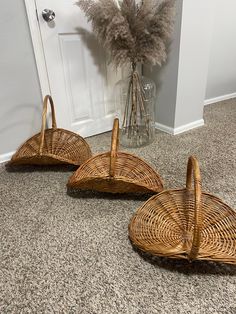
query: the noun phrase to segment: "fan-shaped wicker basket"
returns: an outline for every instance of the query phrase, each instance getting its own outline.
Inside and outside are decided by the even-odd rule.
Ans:
[[[91,151],[86,141],[80,136],[68,130],[57,128],[54,106],[51,96],[47,95],[44,99],[42,119],[42,125],[41,132],[28,139],[18,150],[13,156],[9,164],[14,165],[26,164],[41,165],[72,164],[78,166],[91,157]],[[46,126],[47,106],[49,100],[50,101],[52,117],[52,128],[45,130]]]
[[[129,225],[129,233],[131,241],[140,249],[155,255],[178,259],[199,260],[208,260],[232,264],[236,264],[236,212],[226,205],[218,198],[210,194],[201,192],[201,182],[199,166],[196,158],[190,156],[188,164],[186,188],[177,190],[166,190],[152,197],[140,208],[136,212]],[[194,191],[191,187],[192,172],[194,172]]]
[[[94,190],[102,192],[117,193],[155,193],[163,190],[163,184],[159,175],[145,162],[139,158],[131,154],[123,152],[117,152],[119,128],[119,120],[115,118],[113,127],[111,148],[111,152],[108,152],[100,154],[91,158],[82,165],[73,175],[69,180],[68,187],[75,188],[82,190]]]

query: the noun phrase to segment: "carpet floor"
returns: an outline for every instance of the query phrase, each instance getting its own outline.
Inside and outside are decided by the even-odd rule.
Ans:
[[[1,164],[0,169],[0,313],[41,313],[116,314],[193,313],[236,313],[236,267],[216,263],[176,261],[145,256],[134,250],[128,238],[128,223],[135,210],[143,203],[143,199],[135,199],[93,194],[69,195],[66,189],[67,179],[73,172],[68,168],[28,168],[11,171]],[[200,161],[203,185],[203,190],[219,196],[229,205],[236,209],[236,99],[233,99],[205,107],[205,126],[176,136],[172,136],[158,131],[154,142],[149,146],[129,151],[147,160],[162,176],[167,188],[184,187],[187,157],[192,154],[196,155]],[[103,152],[109,150],[110,142],[110,132],[88,139],[94,152]]]

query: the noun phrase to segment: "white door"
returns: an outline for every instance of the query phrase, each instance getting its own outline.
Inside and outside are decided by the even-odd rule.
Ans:
[[[66,128],[83,136],[89,136],[111,130],[114,117],[115,116],[114,87],[115,82],[119,79],[119,74],[110,66],[108,66],[104,52],[97,42],[91,30],[91,25],[87,23],[87,20],[84,14],[76,4],[76,0],[35,0],[40,28],[51,94],[55,102],[58,127]],[[42,15],[43,9],[51,9],[55,14],[55,19],[49,22],[45,21]]]

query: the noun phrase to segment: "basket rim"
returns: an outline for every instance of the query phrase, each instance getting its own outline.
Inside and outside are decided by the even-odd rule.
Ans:
[[[149,201],[157,199],[161,195],[167,192],[180,192],[187,191],[187,188],[183,188],[181,189],[166,189],[159,193],[149,198],[143,205],[138,208],[131,218],[128,225],[129,234],[129,238],[133,246],[135,246],[139,250],[145,253],[151,254],[151,255],[155,256],[168,258],[181,260],[182,259],[190,260],[188,253],[184,250],[182,251],[180,250],[174,254],[170,253],[167,253],[159,248],[159,251],[155,250],[154,251],[151,247],[148,249],[143,246],[137,243],[136,239],[131,231],[131,230],[135,223],[136,218],[140,215],[140,211],[146,206]],[[231,254],[225,253],[229,255],[225,256],[223,252],[223,254],[218,253],[216,254],[211,254],[211,257],[202,255],[197,256],[196,260],[201,260],[218,262],[222,262],[228,264],[236,264],[236,256]],[[236,210],[232,208],[221,200],[218,196],[213,195],[207,192],[202,192],[202,195],[208,196],[221,203],[230,214],[236,222]],[[194,189],[189,190],[194,193]],[[200,243],[200,250],[202,250],[202,247]]]
[[[171,252],[167,253],[161,249],[155,250],[151,247],[147,248],[143,245],[138,243],[138,239],[135,237],[131,231],[135,224],[136,218],[141,214],[140,212],[147,204],[150,200],[154,200],[164,193],[169,192],[182,192],[188,190],[185,188],[181,188],[183,189],[178,189],[164,190],[158,194],[151,197],[141,206],[137,210],[133,215],[130,220],[128,226],[129,238],[133,246],[135,246],[139,250],[145,253],[151,254],[151,255],[155,256],[168,258],[182,260],[180,259],[190,260],[189,255],[186,250],[179,251],[172,254]],[[236,264],[236,256],[229,253],[225,253],[221,253],[211,254],[210,256],[198,255],[196,260],[202,260],[209,261],[222,262],[228,264]],[[202,195],[208,196],[221,203],[230,214],[230,215],[236,222],[236,210],[235,210],[225,203],[218,197],[207,192],[202,192]],[[202,250],[201,244],[199,245],[200,251]],[[194,193],[194,189],[189,190]]]
[[[218,260],[236,263],[235,246],[235,239],[236,211],[217,196],[201,190],[201,178],[199,165],[195,156],[189,156],[187,167],[186,185],[184,188],[170,189],[166,189],[158,194],[153,196],[138,208],[130,220],[128,226],[130,239],[132,243],[144,251],[149,252],[155,255],[170,257],[177,256],[181,258],[186,258],[190,261],[207,257],[206,260]],[[174,246],[170,240],[176,236],[161,237],[165,227],[167,233],[178,234],[176,230],[177,226],[181,235],[177,237]],[[185,218],[186,222],[186,227],[181,228],[182,219],[181,214],[187,210],[192,213],[189,225],[189,217]],[[178,221],[172,215],[173,213],[180,216]],[[188,208],[188,201],[195,203]],[[155,232],[156,228],[160,228],[158,235]],[[224,243],[230,242],[230,248]],[[223,219],[222,225],[217,223]],[[228,219],[228,223],[225,222],[224,218]],[[195,183],[192,188],[192,181]],[[156,225],[156,220],[160,223]],[[214,243],[211,247],[210,242]],[[189,237],[191,232],[191,238]]]
[[[14,161],[26,158],[34,158],[35,156],[39,156],[39,153],[37,152],[34,153],[36,154],[28,157],[27,156],[21,157],[17,157],[17,155],[22,148],[31,140],[40,136],[41,134],[41,132],[39,132],[34,135],[28,138],[17,150],[14,154],[9,162],[10,163],[12,163]],[[92,153],[90,147],[83,137],[73,132],[62,128],[58,128],[54,129],[53,128],[49,128],[45,130],[45,135],[50,132],[57,132],[62,131],[70,135],[72,135],[76,137],[81,140],[88,150],[88,151],[92,156]],[[62,160],[66,160],[71,161],[68,159],[64,158],[60,158],[60,155],[56,155],[48,153],[46,155],[45,153],[41,155],[43,156],[47,156],[51,157],[54,156],[58,156],[58,159]],[[54,159],[56,159],[55,157]]]
[[[130,153],[125,152],[121,151],[116,152],[117,156],[116,158],[120,158],[121,156],[118,155],[127,155],[138,160],[147,165],[150,170],[154,173],[155,173],[159,180],[160,181],[161,191],[163,191],[164,183],[163,179],[162,178],[157,171],[154,170],[152,166],[143,159],[137,156]],[[72,178],[85,167],[93,160],[102,156],[110,157],[110,151],[109,151],[102,153],[98,153],[94,155],[84,162],[76,171],[70,178],[68,184]],[[98,178],[98,176],[94,176],[93,178]],[[116,174],[113,178],[117,178]],[[108,177],[109,179],[109,174]]]
[[[181,192],[189,190],[185,187],[185,188],[167,189],[162,190],[161,192],[152,196],[139,207],[134,214],[134,216],[138,213],[141,208],[145,207],[149,202],[159,197],[163,194],[171,192]],[[208,196],[216,200],[228,208],[232,213],[236,215],[236,209],[231,208],[229,205],[222,201],[219,197],[212,194],[208,192],[202,191],[201,194],[207,196]],[[194,188],[193,188],[191,190],[194,194]],[[131,221],[132,219],[134,217],[131,217]]]

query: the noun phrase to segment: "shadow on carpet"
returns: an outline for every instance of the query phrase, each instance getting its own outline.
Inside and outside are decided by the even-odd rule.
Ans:
[[[133,250],[137,253],[142,257],[144,261],[149,263],[155,267],[160,267],[172,272],[178,272],[187,275],[211,275],[232,276],[236,276],[236,267],[233,265],[208,261],[195,261],[189,262],[188,260],[174,259],[163,257],[154,256],[148,253],[142,251],[131,244],[133,246]]]
[[[73,198],[84,199],[98,199],[117,200],[121,199],[124,200],[134,200],[145,201],[149,199],[154,194],[150,194],[130,193],[126,193],[120,194],[118,193],[114,194],[106,192],[101,192],[86,190],[81,190],[69,187],[67,187],[67,195]]]
[[[6,171],[14,173],[15,172],[23,173],[40,172],[72,172],[78,169],[78,166],[61,164],[62,165],[49,165],[51,166],[45,165],[46,166],[40,165],[20,165],[16,166],[7,164],[5,166]]]

